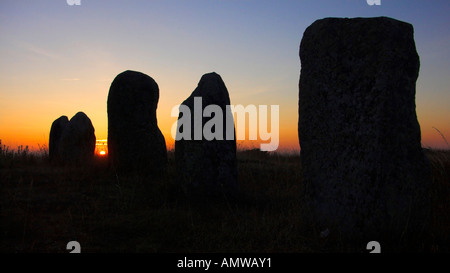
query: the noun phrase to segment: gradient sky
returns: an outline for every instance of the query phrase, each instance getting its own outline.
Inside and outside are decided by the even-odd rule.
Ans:
[[[107,139],[107,122],[106,101],[110,85],[116,75],[125,70],[138,70],[154,78],[160,89],[160,100],[158,106],[158,124],[166,139],[168,147],[174,147],[170,131],[177,117],[171,117],[171,110],[191,94],[203,74],[214,71],[221,75],[229,91],[232,104],[280,105],[280,150],[299,150],[297,133],[298,111],[298,85],[300,69],[299,46],[304,30],[316,20],[326,17],[362,17],[387,16],[414,24],[417,48],[421,61],[416,97],[418,119],[421,126],[423,147],[449,148],[434,126],[450,141],[450,0],[381,0],[381,6],[369,6],[365,0],[221,0],[81,0],[81,6],[69,6],[65,0],[0,0],[0,137],[2,143],[14,148],[18,145],[47,145],[50,127],[53,121],[62,115],[71,117],[79,111],[85,112],[93,122],[97,139]]]

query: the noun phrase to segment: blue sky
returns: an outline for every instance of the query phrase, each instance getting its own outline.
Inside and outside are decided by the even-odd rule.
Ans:
[[[300,71],[299,46],[304,30],[316,20],[326,17],[364,17],[387,16],[414,24],[417,49],[421,59],[421,68],[417,88],[417,111],[425,146],[446,147],[445,143],[432,127],[436,127],[450,140],[450,30],[449,25],[450,1],[381,0],[381,6],[369,6],[365,0],[299,0],[295,1],[255,0],[81,0],[81,6],[68,6],[65,0],[46,0],[23,1],[1,0],[0,5],[0,139],[9,145],[46,143],[51,122],[62,115],[72,116],[79,111],[84,111],[93,121],[98,139],[107,138],[106,99],[110,84],[116,75],[127,69],[140,71],[154,77],[160,88],[160,102],[158,108],[158,121],[167,141],[170,136],[170,127],[176,119],[170,116],[172,107],[182,102],[194,90],[202,74],[214,71],[221,75],[229,90],[232,104],[280,104],[280,142],[294,146],[297,127],[298,80]]]

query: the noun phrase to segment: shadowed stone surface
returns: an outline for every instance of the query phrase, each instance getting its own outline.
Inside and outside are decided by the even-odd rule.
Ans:
[[[226,116],[231,115],[231,111],[226,111],[226,105],[230,105],[230,98],[226,87],[220,75],[213,73],[203,75],[197,87],[187,99],[181,104],[186,106],[190,109],[191,115],[191,140],[180,139],[175,142],[175,155],[177,172],[180,182],[189,190],[195,193],[207,196],[226,194],[232,195],[236,194],[238,189],[237,174],[236,151],[236,142],[235,137],[231,140],[226,140],[226,129],[223,130],[223,140],[207,140],[202,137],[202,140],[194,140],[194,97],[202,97],[202,112],[209,105],[218,105],[222,109],[223,117],[223,125],[226,126]],[[200,123],[203,127],[212,117],[203,117]],[[178,120],[182,117],[181,111]],[[234,121],[232,131],[234,132]]]
[[[83,112],[79,112],[72,117],[63,130],[58,148],[58,152],[64,163],[71,163],[82,164],[91,162],[94,156],[96,140],[94,128],[91,121],[87,115]]]
[[[305,205],[312,219],[321,229],[330,228],[331,232],[340,230],[345,238],[371,240],[385,236],[399,240],[415,236],[419,237],[427,231],[430,222],[430,166],[422,151],[420,129],[415,110],[415,86],[419,71],[419,57],[416,50],[412,25],[385,17],[348,19],[328,18],[316,21],[304,31],[300,47],[301,71],[299,86],[299,122],[298,126],[303,175]]]
[[[60,160],[60,157],[58,153],[58,149],[60,141],[62,135],[64,130],[68,124],[69,120],[67,116],[61,116],[61,117],[57,119],[52,123],[49,138],[49,158],[51,161],[55,161]]]
[[[107,104],[108,118],[108,153],[110,162],[117,171],[126,172],[133,172],[153,174],[160,174],[166,171],[167,164],[167,152],[165,140],[158,126],[156,113],[159,96],[159,89],[157,83],[149,76],[140,72],[132,71],[125,71],[116,76],[110,87]]]

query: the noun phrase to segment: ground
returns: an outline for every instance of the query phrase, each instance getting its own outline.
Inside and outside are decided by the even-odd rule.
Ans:
[[[254,150],[238,152],[238,164],[240,193],[237,197],[199,199],[184,192],[176,182],[173,152],[169,152],[169,166],[167,175],[158,179],[133,175],[117,175],[107,167],[106,157],[96,157],[95,162],[88,167],[63,167],[50,164],[45,153],[32,153],[23,148],[16,151],[6,150],[4,146],[0,158],[0,184],[1,232],[0,253],[27,252],[68,252],[65,247],[69,241],[79,241],[82,252],[208,253],[212,252],[239,253],[368,252],[365,245],[348,247],[332,237],[310,236],[313,229],[302,224],[301,205],[301,164],[299,155],[270,154]],[[411,251],[450,252],[450,151],[425,151],[433,166],[432,196],[433,204],[432,232],[426,246],[418,244],[416,249],[406,249]],[[400,245],[395,251],[405,251]]]

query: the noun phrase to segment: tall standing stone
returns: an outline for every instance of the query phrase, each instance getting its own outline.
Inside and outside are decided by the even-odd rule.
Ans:
[[[157,83],[150,77],[140,72],[132,71],[125,71],[116,76],[110,87],[107,104],[108,118],[108,151],[110,162],[117,171],[157,174],[164,172],[167,166],[167,151],[164,137],[158,127],[156,111],[159,98],[159,89]]]
[[[95,130],[89,117],[84,112],[79,112],[72,117],[63,130],[58,147],[58,153],[65,163],[83,164],[91,161],[94,155],[96,142]]]
[[[230,108],[226,107],[230,102],[228,91],[220,75],[213,72],[203,75],[197,87],[187,99],[182,103],[180,107],[187,106],[190,111],[191,126],[189,139],[180,138],[180,131],[187,130],[178,124],[180,128],[177,132],[177,139],[175,143],[175,152],[176,166],[179,179],[184,186],[189,190],[197,194],[208,196],[227,194],[232,195],[236,194],[238,188],[237,175],[236,150],[236,140],[234,136],[234,122]],[[213,113],[210,117],[206,117],[202,114],[206,107],[211,105],[216,105],[220,107],[222,113],[221,120],[223,126],[223,130],[220,137],[208,140],[203,134],[199,137],[195,137],[195,131],[199,129],[203,131],[205,124],[215,117]],[[194,106],[200,106],[195,103],[195,99],[201,99],[201,105],[197,110]],[[178,123],[183,116],[181,109],[178,119]],[[227,126],[227,116],[232,123]],[[227,129],[229,136],[232,131],[233,138],[227,137]],[[201,128],[194,127],[196,122]],[[212,130],[219,130],[222,128],[215,128]],[[197,115],[198,112],[201,116]]]
[[[52,123],[50,131],[49,140],[49,159],[52,161],[59,160],[59,156],[58,152],[60,140],[64,130],[68,124],[69,120],[67,116],[61,116],[61,117],[57,119]]]
[[[421,133],[415,110],[415,86],[419,71],[419,57],[416,50],[412,25],[386,17],[349,19],[329,18],[316,21],[304,31],[300,47],[301,71],[299,86],[299,120],[298,129],[303,173],[305,205],[313,220],[323,229],[328,228],[332,231],[340,231],[343,237],[371,240],[387,237],[400,240],[425,234],[430,222],[430,167],[421,149]]]

